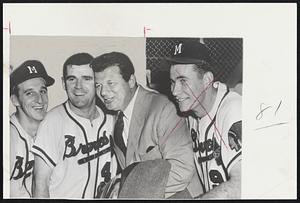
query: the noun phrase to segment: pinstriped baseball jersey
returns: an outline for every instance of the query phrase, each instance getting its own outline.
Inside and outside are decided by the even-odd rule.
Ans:
[[[34,157],[30,150],[32,146],[33,142],[33,138],[25,131],[16,118],[15,114],[12,114],[10,118],[10,197],[24,198],[28,198],[32,197],[32,181],[34,161]]]
[[[109,181],[116,173],[116,160],[111,151],[110,142],[110,137],[112,133],[113,125],[113,117],[109,115],[104,114],[101,109],[97,107],[100,116],[92,121],[77,115],[71,111],[67,101],[51,110],[40,125],[35,143],[32,149],[34,153],[42,158],[53,170],[50,180],[49,192],[51,198],[93,198],[97,196],[98,187]]]
[[[229,178],[229,173],[232,167],[237,161],[241,160],[241,97],[236,92],[230,92],[226,86],[219,82],[214,83],[218,86],[218,89],[216,99],[211,111],[207,115],[200,119],[196,119],[191,117],[188,118],[188,124],[193,141],[194,159],[204,192],[207,192],[219,184],[228,180]]]

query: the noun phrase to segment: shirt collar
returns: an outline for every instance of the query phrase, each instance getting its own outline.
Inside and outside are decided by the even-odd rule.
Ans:
[[[125,109],[123,113],[124,113],[125,118],[129,119],[130,120],[133,110],[134,105],[137,95],[138,89],[139,91],[139,86],[138,86],[135,92],[133,97],[126,108]]]
[[[88,119],[80,116],[76,114],[71,110],[69,102],[71,101],[67,100],[66,105],[66,107],[69,113],[78,120],[81,120],[79,121],[86,123],[84,122],[89,122],[100,121],[104,119],[104,115],[102,110],[96,105],[96,110],[97,110],[99,114],[97,118],[96,118],[91,121]]]
[[[33,137],[29,135],[20,123],[16,116],[16,112],[14,112],[10,117],[10,121],[16,126],[19,131],[21,131],[21,133],[19,135],[24,138],[27,139],[29,139],[34,140],[35,136]]]
[[[208,111],[209,116],[207,114],[202,118],[206,117],[212,117],[216,112],[218,108],[219,104],[227,90],[227,88],[225,84],[218,81],[217,81],[213,83],[213,88],[217,89],[217,93],[213,106],[209,112]]]
[[[208,118],[213,116],[216,112],[217,109],[220,102],[227,90],[227,88],[225,84],[218,81],[217,81],[212,84],[214,89],[215,87],[217,90],[217,95],[215,100],[212,109],[208,112],[209,116],[207,114],[201,118],[195,118],[191,116],[188,116],[187,121],[188,119],[188,127],[192,127],[195,125],[193,124],[196,120],[200,120],[204,118]]]

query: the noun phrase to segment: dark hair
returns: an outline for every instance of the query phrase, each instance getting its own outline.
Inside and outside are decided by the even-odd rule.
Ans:
[[[118,52],[110,52],[112,53],[107,53],[99,56],[94,59],[91,63],[91,65],[90,65],[94,72],[99,72],[103,71],[107,68],[113,66],[118,66],[120,70],[120,73],[125,81],[129,81],[131,75],[134,74],[134,67],[131,61],[128,56],[122,53]]]
[[[198,71],[200,75],[203,75],[204,73],[209,71],[213,73],[213,75],[215,75],[215,71],[212,65],[209,63],[203,60],[202,62],[201,60],[201,62],[194,64],[198,67],[194,69]]]
[[[10,90],[10,96],[13,95],[17,96],[18,98],[19,96],[19,88],[17,84],[15,87]]]
[[[75,54],[69,57],[65,62],[63,66],[63,76],[64,80],[67,74],[67,67],[70,65],[83,65],[90,64],[93,59],[94,59],[93,56],[87,53],[78,53],[76,54]]]

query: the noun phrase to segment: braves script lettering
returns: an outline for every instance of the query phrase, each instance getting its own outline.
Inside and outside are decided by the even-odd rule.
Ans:
[[[194,141],[193,151],[199,153],[200,157],[198,158],[198,162],[200,163],[208,161],[214,158],[215,158],[218,165],[222,164],[220,162],[220,146],[216,141],[214,136],[212,139],[209,139],[203,142],[200,142],[197,140]],[[210,151],[214,151],[208,155],[204,157],[202,157],[200,153],[205,153],[212,152]]]
[[[200,151],[202,153],[206,151],[208,152],[212,151],[213,147],[213,143],[212,139],[209,139],[203,142],[196,141],[198,142],[194,143],[196,144],[194,148],[193,147],[194,152]]]
[[[31,175],[34,163],[34,160],[32,160],[28,162],[25,163],[25,168],[23,169],[22,167],[24,158],[19,156],[16,156],[16,160],[12,174],[11,178],[9,179],[13,179],[16,180],[21,178],[24,177],[24,179],[25,179]],[[17,170],[17,173],[14,177],[14,175]]]
[[[25,165],[24,170],[22,167],[24,158],[19,156],[16,156],[16,160],[10,180],[17,180],[23,178],[22,183],[22,184],[26,189],[29,194],[30,195],[25,184],[26,184],[26,179],[32,175],[34,163],[34,160],[29,161],[27,162],[26,160],[24,167]]]
[[[75,136],[69,135],[65,135],[65,150],[64,154],[63,159],[72,157],[77,155],[78,153],[85,154],[91,153],[93,151],[97,153],[100,155],[103,154],[109,151],[110,150],[105,149],[104,151],[100,151],[100,154],[99,153],[98,150],[104,146],[108,145],[109,143],[109,139],[106,134],[106,131],[104,131],[103,134],[104,135],[97,140],[92,142],[88,142],[87,144],[79,143],[78,148],[76,148],[75,143]],[[83,159],[86,160],[88,161],[79,161],[80,164],[84,163],[98,157],[99,156],[91,155],[90,155]]]

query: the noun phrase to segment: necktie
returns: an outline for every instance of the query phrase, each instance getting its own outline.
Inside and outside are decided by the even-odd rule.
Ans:
[[[117,115],[117,118],[114,129],[114,140],[116,145],[120,148],[124,155],[125,158],[126,156],[126,148],[122,134],[123,133],[124,125],[123,117],[124,115],[122,111],[119,111]]]

